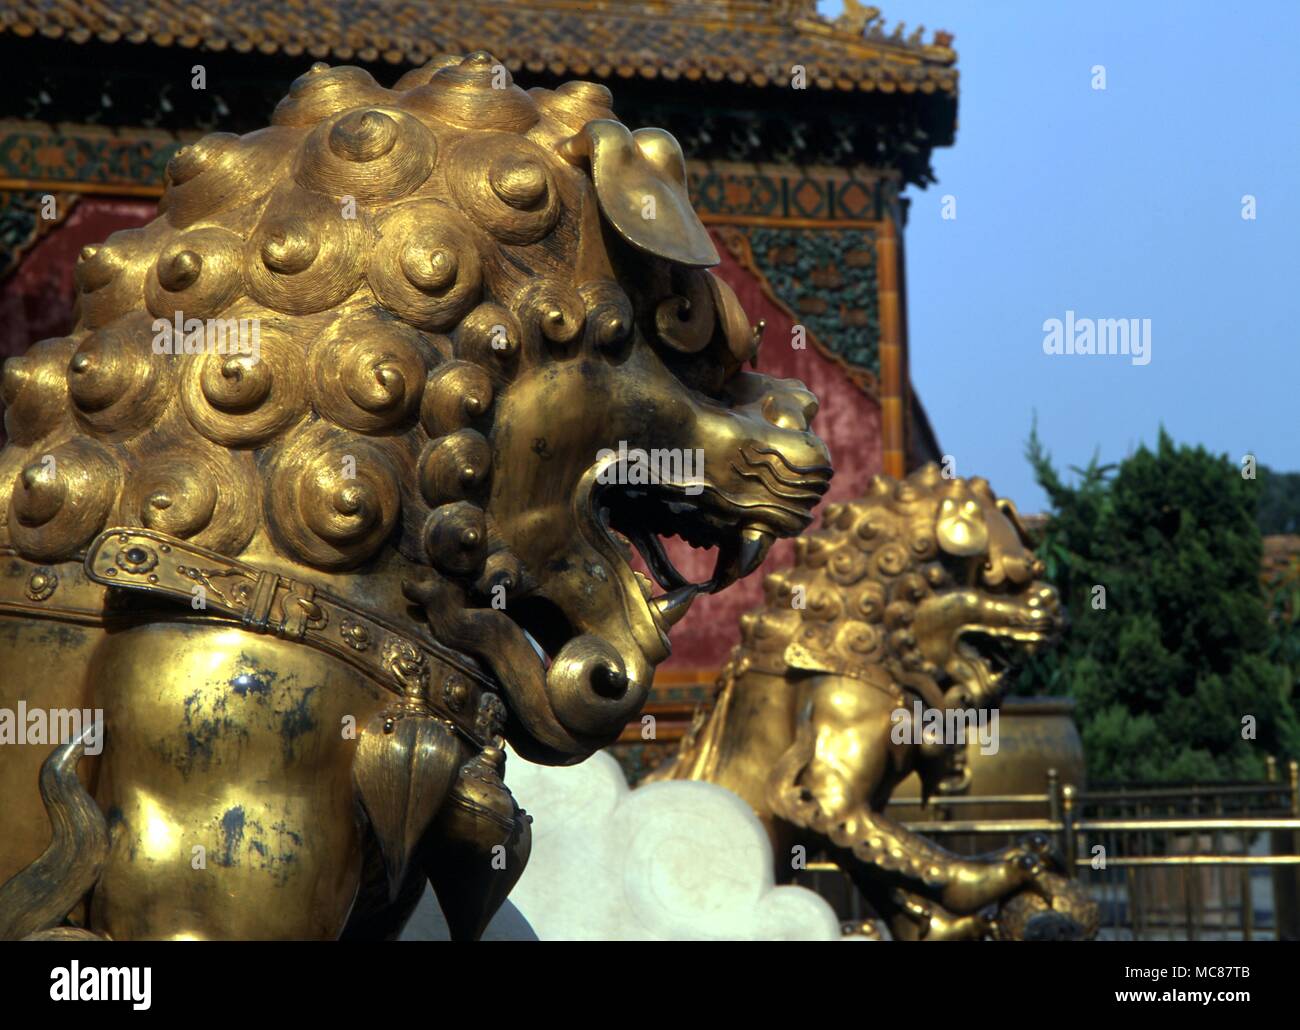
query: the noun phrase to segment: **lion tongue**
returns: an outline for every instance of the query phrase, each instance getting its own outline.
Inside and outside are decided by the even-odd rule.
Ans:
[[[775,535],[762,527],[751,525],[743,527],[738,535],[728,540],[721,546],[712,578],[707,586],[709,591],[715,593],[753,572],[763,562],[775,540]]]

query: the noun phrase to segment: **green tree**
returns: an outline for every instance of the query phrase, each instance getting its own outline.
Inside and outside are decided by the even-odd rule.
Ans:
[[[1024,694],[1063,694],[1074,698],[1091,779],[1158,781],[1243,779],[1263,776],[1265,754],[1300,754],[1300,732],[1289,673],[1270,656],[1276,645],[1260,581],[1261,541],[1256,522],[1256,489],[1226,456],[1213,456],[1200,447],[1176,446],[1162,428],[1154,451],[1144,446],[1118,465],[1101,465],[1095,456],[1071,486],[1060,478],[1033,425],[1026,454],[1053,508],[1040,546],[1049,579],[1058,586],[1070,623],[1060,646],[1035,656],[1022,671],[1013,692]],[[1250,725],[1255,739],[1247,739],[1242,727]]]
[[[1300,472],[1277,472],[1261,464],[1258,468],[1259,501],[1256,520],[1263,535],[1281,534],[1300,534]]]
[[[1282,669],[1290,685],[1293,704],[1300,705],[1300,555],[1293,555],[1285,566],[1274,571],[1264,586],[1273,632],[1268,654],[1271,661]],[[1259,502],[1257,512],[1257,523],[1262,534],[1300,534],[1300,472],[1279,473],[1261,464],[1258,469]]]
[[[1289,563],[1273,575],[1265,585],[1266,595],[1269,601],[1272,636],[1268,653],[1269,659],[1282,670],[1284,677],[1290,685],[1290,695],[1293,705],[1300,708],[1300,557],[1292,557]]]

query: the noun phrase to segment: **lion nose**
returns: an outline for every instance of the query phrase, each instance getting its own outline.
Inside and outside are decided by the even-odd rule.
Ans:
[[[769,423],[779,428],[797,431],[807,431],[819,408],[819,401],[799,380],[778,380],[773,382],[761,405],[762,414]]]

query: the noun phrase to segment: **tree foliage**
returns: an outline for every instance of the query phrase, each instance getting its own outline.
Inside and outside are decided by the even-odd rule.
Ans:
[[[1261,536],[1256,523],[1257,485],[1226,457],[1174,443],[1162,428],[1154,451],[1144,446],[1118,465],[1101,465],[1096,457],[1067,485],[1044,450],[1034,425],[1026,454],[1053,508],[1039,549],[1050,580],[1056,584],[1071,622],[1060,646],[1030,660],[1012,692],[1073,696],[1091,780],[1201,781],[1262,777],[1266,755],[1300,754],[1300,728],[1290,672],[1278,659],[1277,638],[1260,582]]]
[[[1300,534],[1300,472],[1277,472],[1263,465],[1258,467],[1259,485],[1259,502],[1257,512],[1257,520],[1261,533],[1266,535],[1277,534]]]

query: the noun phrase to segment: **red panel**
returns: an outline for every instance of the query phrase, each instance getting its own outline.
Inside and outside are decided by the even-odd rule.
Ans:
[[[829,445],[836,473],[824,503],[862,495],[871,477],[882,470],[881,410],[878,404],[847,379],[841,368],[811,347],[797,351],[790,345],[793,321],[764,295],[757,279],[734,260],[719,239],[715,241],[724,263],[714,271],[732,286],[753,323],[765,318],[767,324],[758,369],[775,377],[801,379],[818,397],[822,406],[812,426]],[[764,566],[748,578],[717,595],[697,599],[688,615],[672,630],[673,656],[660,667],[659,683],[677,682],[720,667],[739,638],[738,616],[758,606],[762,597],[761,583],[765,572],[791,564],[794,546],[786,540],[775,545]],[[699,552],[674,537],[667,546],[670,557],[689,581],[698,582],[709,577],[715,552]]]
[[[155,202],[82,197],[64,222],[54,228],[24,255],[17,269],[0,284],[0,360],[23,353],[38,340],[66,335],[72,329],[72,310],[75,294],[73,271],[78,254],[84,245],[100,243],[114,231],[145,225],[157,215]],[[0,447],[5,443],[5,432],[0,424]]]
[[[64,335],[72,328],[72,307],[75,295],[73,271],[80,250],[84,245],[102,243],[112,232],[145,225],[156,216],[155,202],[82,197],[66,220],[37,243],[23,258],[18,268],[0,286],[0,358],[20,354],[38,340]]]

